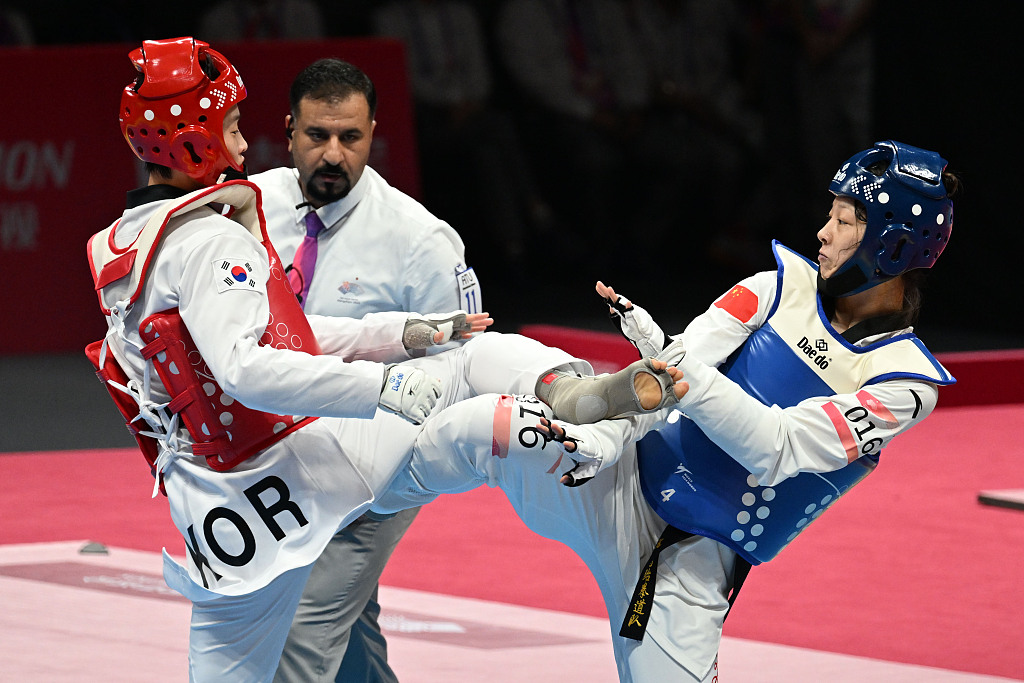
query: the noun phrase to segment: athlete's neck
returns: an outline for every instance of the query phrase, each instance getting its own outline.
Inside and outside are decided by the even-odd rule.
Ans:
[[[169,177],[156,172],[150,173],[148,180],[148,185],[169,185],[183,190],[189,192],[199,189],[204,186],[200,182],[177,170],[172,169]]]
[[[830,321],[833,327],[841,333],[861,322],[868,319],[900,312],[903,306],[904,285],[902,279],[898,277],[856,294],[835,299],[835,308]]]

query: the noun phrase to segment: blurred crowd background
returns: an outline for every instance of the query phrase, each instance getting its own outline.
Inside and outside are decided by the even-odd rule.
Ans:
[[[964,180],[951,245],[926,285],[922,333],[934,350],[1024,346],[1024,324],[1018,311],[1015,257],[1023,246],[1013,211],[1021,148],[1011,101],[1020,83],[1021,59],[1013,46],[1020,4],[855,0],[235,0],[142,3],[126,0],[85,3],[66,1],[0,4],[0,40],[4,45],[137,44],[144,39],[195,35],[231,56],[230,42],[392,36],[405,44],[415,111],[423,203],[460,232],[483,283],[487,306],[507,328],[521,322],[556,322],[593,327],[603,311],[591,289],[597,277],[611,283],[673,326],[683,324],[741,277],[773,266],[769,243],[775,238],[814,259],[817,233],[831,204],[827,183],[844,159],[877,140],[890,138],[941,152]]]

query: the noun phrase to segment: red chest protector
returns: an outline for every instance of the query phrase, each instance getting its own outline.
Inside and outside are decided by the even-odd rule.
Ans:
[[[212,470],[226,471],[317,418],[313,417],[275,415],[249,409],[225,393],[208,369],[176,308],[149,316],[142,322],[139,332],[145,344],[141,354],[152,364],[171,399],[166,409],[177,415],[193,440],[192,453],[205,457]],[[318,355],[322,352],[289,284],[278,255],[267,237],[258,188],[245,181],[234,181],[195,192],[176,201],[168,201],[148,222],[134,243],[126,249],[116,249],[112,239],[113,226],[95,235],[89,242],[89,259],[101,307],[106,315],[117,314],[115,301],[133,301],[138,297],[150,260],[169,219],[213,202],[234,206],[231,217],[257,236],[269,254],[270,276],[266,285],[271,319],[258,343]],[[128,387],[127,376],[111,353],[102,354],[103,340],[90,344],[85,351],[117,405],[150,465],[154,466],[160,451],[157,438],[146,433],[149,425],[139,422],[139,400],[117,386]]]

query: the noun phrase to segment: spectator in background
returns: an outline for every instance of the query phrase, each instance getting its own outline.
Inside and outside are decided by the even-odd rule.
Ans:
[[[876,0],[789,0],[790,15],[802,48],[796,74],[800,111],[801,151],[806,164],[803,182],[805,188],[824,175],[843,159],[846,150],[870,145],[873,140],[871,129],[871,115],[873,111],[874,65],[871,20],[876,8]],[[818,215],[807,215],[810,220]]]
[[[236,42],[254,40],[286,39],[291,40],[318,39],[324,37],[324,19],[319,5],[311,0],[221,0],[208,8],[201,18],[198,33],[206,39],[218,42]]]
[[[844,158],[845,150],[867,146],[873,141],[872,126],[874,71],[871,24],[877,6],[874,0],[769,0],[745,3],[754,30],[750,42],[759,108],[770,136],[766,136],[766,157],[772,161],[776,171],[765,176],[774,186],[767,189],[773,201],[765,203],[764,224],[772,226],[771,234],[810,257],[816,252],[817,244],[807,239],[806,226],[820,222],[819,207],[799,202],[798,197],[807,196],[815,183]]]
[[[480,254],[496,254],[503,262],[491,266],[507,266],[510,272],[519,272],[524,265],[529,239],[549,231],[552,213],[540,191],[521,144],[513,118],[492,103],[493,78],[485,31],[475,6],[464,0],[396,0],[381,7],[371,16],[375,34],[400,39],[406,47],[416,118],[425,197],[432,210],[447,216],[459,216],[459,224],[475,227],[472,240]]]
[[[588,261],[609,263],[617,257],[612,245],[623,230],[641,228],[656,241],[674,228],[681,214],[677,201],[681,194],[680,162],[672,140],[660,128],[645,125],[650,103],[647,69],[624,2],[613,0],[509,0],[499,10],[496,21],[497,41],[501,61],[512,83],[525,100],[521,114],[539,166],[549,172],[545,180],[560,203],[558,208],[579,237],[587,239],[591,249]]]
[[[34,32],[28,16],[23,12],[13,7],[6,5],[0,5],[0,46],[31,46],[35,44]]]
[[[686,170],[686,215],[719,227],[708,234],[719,235],[708,244],[718,261],[735,262],[746,271],[753,265],[744,254],[749,252],[761,258],[765,240],[751,239],[747,204],[736,201],[736,179],[752,175],[748,172],[763,152],[763,130],[760,117],[749,102],[744,81],[745,65],[739,46],[746,37],[744,15],[735,0],[629,0],[629,11],[648,70],[653,124],[664,128],[663,136],[677,141],[670,147]]]

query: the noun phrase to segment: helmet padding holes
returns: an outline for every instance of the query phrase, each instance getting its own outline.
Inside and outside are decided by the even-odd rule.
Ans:
[[[883,159],[872,163],[865,168],[865,170],[876,176],[883,176],[890,166],[891,160],[887,159]]]
[[[128,86],[122,92],[120,127],[133,150],[144,162],[167,165],[206,185],[215,183],[225,167],[236,165],[235,158],[228,150],[224,136],[224,116],[230,108],[246,97],[246,90],[233,66],[219,53],[211,49],[208,43],[188,37],[143,42],[142,46],[128,55],[136,70],[136,87]],[[193,144],[189,149],[182,147],[187,140]]]
[[[183,146],[188,153],[192,163],[198,164],[202,162],[202,158],[197,154],[192,143],[190,142],[185,142]]]
[[[904,246],[907,242],[906,238],[901,238],[897,244],[895,249],[891,255],[889,259],[893,262],[897,262],[900,260],[902,251]]]
[[[212,81],[216,81],[220,76],[220,72],[209,55],[202,55],[199,61],[200,67],[206,76]]]
[[[941,180],[947,162],[936,153],[893,141],[882,141],[850,158],[833,177],[828,189],[834,197],[849,197],[866,207],[863,225],[864,232],[859,246],[840,268],[829,277],[826,292],[835,296],[846,296],[863,291],[910,270],[931,267],[943,251],[949,240],[952,224],[952,203]]]

